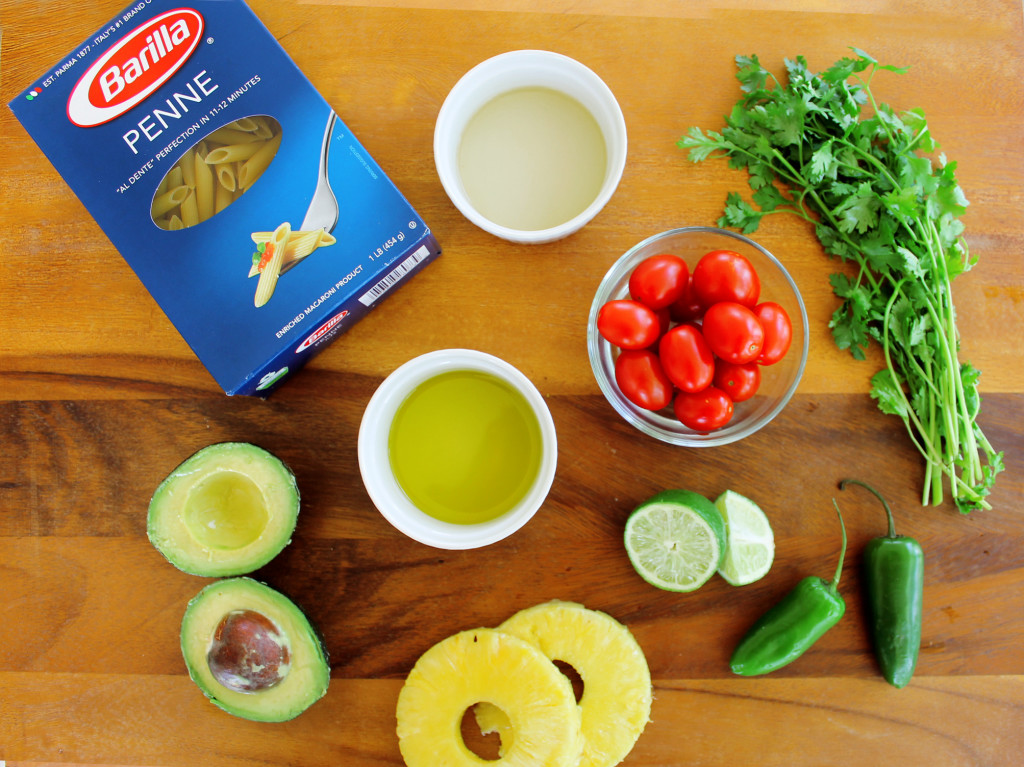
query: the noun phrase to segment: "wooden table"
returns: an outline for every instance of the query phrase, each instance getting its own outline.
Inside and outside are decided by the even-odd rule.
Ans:
[[[1024,760],[1024,449],[1020,350],[1024,341],[1024,159],[1024,33],[1019,2],[754,1],[478,0],[251,0],[255,11],[436,231],[445,255],[329,348],[267,402],[224,396],[88,214],[6,109],[0,110],[0,232],[0,759],[11,765],[400,765],[394,707],[403,678],[426,647],[460,629],[496,625],[518,609],[557,597],[607,611],[629,626],[646,652],[656,687],[652,718],[627,765],[1011,765]],[[673,226],[714,223],[728,191],[745,189],[745,178],[721,161],[692,165],[674,143],[691,124],[715,129],[738,96],[733,55],[755,53],[774,71],[798,53],[822,70],[855,45],[911,71],[877,78],[879,97],[901,109],[922,107],[972,203],[963,221],[979,266],[955,282],[963,356],[983,371],[981,425],[1007,459],[987,511],[963,517],[951,506],[920,508],[922,465],[898,421],[878,412],[866,392],[880,358],[859,362],[834,347],[826,324],[835,304],[826,278],[833,269],[808,227],[794,218],[767,220],[756,237],[786,263],[803,292],[811,322],[809,363],[795,398],[767,429],[737,444],[709,450],[676,449],[642,436],[622,423],[598,391],[585,349],[586,318],[594,290],[608,266],[634,242]],[[186,674],[177,639],[183,607],[206,581],[178,572],[145,538],[145,512],[155,486],[177,463],[202,446],[221,440],[255,441],[284,458],[296,471],[304,503],[294,542],[258,576],[302,603],[325,635],[333,668],[328,696],[290,724],[262,725],[233,718],[209,705]],[[373,508],[360,482],[354,446],[361,413],[376,386],[397,365],[424,351],[459,346],[489,351],[520,367],[547,397],[559,434],[559,471],[543,511],[519,534],[485,549],[459,553],[431,549],[401,536]],[[436,178],[431,151],[434,118],[449,89],[466,70],[488,56],[519,47],[550,49],[575,57],[599,72],[619,98],[630,133],[630,158],[618,193],[589,227],[562,242],[529,248],[498,241],[467,222],[451,205]],[[843,585],[848,615],[798,662],[768,677],[747,680],[730,675],[727,657],[750,622],[805,574],[832,572],[838,542],[830,500],[847,474],[870,479],[889,496],[903,532],[920,539],[928,555],[921,661],[911,686],[898,691],[881,680],[869,646],[858,567],[865,542],[883,531],[880,510],[867,493],[841,493],[852,544]],[[773,522],[778,551],[771,574],[752,586],[734,589],[717,577],[689,596],[656,591],[633,574],[620,541],[629,510],[655,491],[678,485],[712,496],[730,487],[760,502]],[[122,0],[93,2],[2,0],[3,104],[121,8]]]

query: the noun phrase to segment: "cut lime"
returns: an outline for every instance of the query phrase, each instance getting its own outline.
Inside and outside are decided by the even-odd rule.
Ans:
[[[727,542],[725,555],[718,571],[727,582],[734,586],[741,586],[755,582],[767,574],[773,563],[775,549],[773,532],[767,517],[754,501],[728,489],[716,499],[715,505],[725,521]]]
[[[720,565],[725,551],[726,534],[723,517],[708,499],[696,493],[684,490],[666,490],[645,501],[633,511],[625,525],[624,542],[629,559],[640,576],[650,584],[662,589],[677,592],[694,591],[708,581]]]

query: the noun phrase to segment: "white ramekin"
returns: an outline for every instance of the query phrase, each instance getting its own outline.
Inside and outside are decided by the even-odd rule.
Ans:
[[[624,171],[628,145],[625,120],[613,93],[599,76],[578,61],[559,53],[537,50],[518,50],[504,53],[481,62],[466,73],[451,90],[439,111],[434,130],[434,159],[441,183],[452,202],[468,220],[493,235],[517,243],[545,243],[563,238],[577,231],[594,218],[607,203],[616,189]],[[603,185],[596,199],[581,213],[560,225],[540,230],[518,230],[494,223],[477,211],[466,195],[459,173],[458,158],[462,135],[469,120],[485,104],[500,94],[523,87],[545,87],[560,91],[580,102],[595,118],[604,136],[607,150],[607,167]]]
[[[369,496],[382,515],[397,529],[419,542],[441,549],[467,549],[481,547],[506,538],[527,523],[544,503],[554,478],[557,461],[557,442],[554,424],[543,397],[529,379],[510,364],[492,355],[469,349],[447,349],[427,353],[404,363],[387,377],[372,396],[363,414],[358,435],[358,457],[360,472]],[[400,487],[391,468],[388,445],[391,424],[398,408],[418,385],[442,373],[457,370],[472,370],[488,373],[508,383],[524,396],[536,416],[542,436],[542,455],[540,469],[531,488],[518,505],[498,518],[476,524],[456,524],[440,521],[419,510]]]

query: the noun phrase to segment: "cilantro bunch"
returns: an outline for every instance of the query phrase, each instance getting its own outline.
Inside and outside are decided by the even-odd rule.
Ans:
[[[752,203],[730,192],[719,225],[753,233],[766,215],[792,213],[812,223],[825,252],[853,266],[830,277],[832,289],[841,302],[829,322],[836,344],[861,360],[872,340],[881,345],[886,367],[873,376],[871,394],[883,412],[901,417],[915,446],[927,461],[922,504],[943,502],[944,476],[960,512],[990,507],[985,498],[1003,466],[1002,453],[995,452],[976,421],[980,406],[977,368],[958,360],[959,343],[951,281],[977,263],[963,239],[960,218],[968,203],[955,177],[955,165],[940,154],[936,164],[927,156],[938,149],[921,109],[900,113],[876,100],[869,85],[879,69],[902,73],[906,69],[882,65],[858,48],[854,58],[844,58],[820,74],[811,73],[803,56],[786,62],[788,81],[784,86],[752,56],[736,57],[742,95],[719,133],[693,127],[678,143],[695,163],[711,157],[727,157],[731,167],[748,170]]]

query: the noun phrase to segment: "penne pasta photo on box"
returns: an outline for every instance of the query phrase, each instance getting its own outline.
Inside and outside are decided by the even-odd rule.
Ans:
[[[424,221],[243,0],[194,0],[185,5],[169,0],[142,0],[129,6],[25,88],[8,106],[87,209],[225,393],[264,396],[441,253],[439,244]]]

